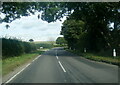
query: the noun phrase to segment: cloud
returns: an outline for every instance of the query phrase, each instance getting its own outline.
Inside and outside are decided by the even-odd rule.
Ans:
[[[8,38],[10,36],[20,38],[23,40],[27,41],[32,38],[33,39],[36,41],[41,41],[54,40],[58,37],[61,36],[60,33],[61,28],[62,24],[62,23],[66,18],[64,17],[62,22],[58,21],[50,23],[45,22],[47,21],[42,21],[42,20],[37,18],[38,13],[34,14],[36,15],[32,15],[27,17],[23,17],[14,21],[8,25],[10,25],[10,28],[8,29],[5,28],[6,23],[4,23],[0,24],[0,36],[6,36],[7,34]]]

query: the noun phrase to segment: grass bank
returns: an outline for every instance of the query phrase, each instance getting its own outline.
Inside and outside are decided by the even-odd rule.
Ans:
[[[2,74],[2,60],[0,58],[0,77]]]
[[[106,57],[107,56],[99,56],[95,54],[89,53],[83,53],[83,57],[87,58],[88,59],[96,61],[103,62],[116,65],[120,66],[120,59],[119,61],[120,57],[118,56],[115,58],[110,56]]]
[[[10,72],[15,70],[16,67],[17,69],[17,67],[22,65],[30,61],[31,60],[32,60],[37,56],[44,52],[45,51],[36,50],[38,51],[32,52],[34,53],[24,54],[20,56],[12,57],[2,60],[2,76],[4,76]]]
[[[78,55],[85,58],[96,61],[101,62],[103,62],[111,64],[120,66],[120,56],[116,56],[115,58],[112,56],[101,56],[94,53],[81,53],[77,51],[70,50],[66,49],[68,51]]]

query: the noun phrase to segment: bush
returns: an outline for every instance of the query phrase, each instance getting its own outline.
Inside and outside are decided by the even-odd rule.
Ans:
[[[19,40],[14,38],[15,39],[8,38],[10,39],[5,38],[1,38],[2,40],[2,54],[3,58],[2,56],[3,60],[5,58],[11,57],[18,56],[24,53],[29,53],[35,50],[36,50],[36,45],[32,43],[24,42],[23,42]]]

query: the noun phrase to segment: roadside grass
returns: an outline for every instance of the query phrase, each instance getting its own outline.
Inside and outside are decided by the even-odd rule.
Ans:
[[[80,56],[94,61],[103,62],[116,65],[120,66],[120,56],[116,56],[115,58],[112,56],[101,56],[97,54],[93,53],[80,53],[82,52],[72,50],[66,49],[67,51],[71,52]]]
[[[2,59],[0,59],[0,76],[2,76]]]
[[[103,62],[116,65],[120,66],[120,56],[116,56],[115,58],[111,56],[105,57],[107,56],[99,56],[95,54],[89,53],[85,53],[81,54],[84,55],[82,56],[88,59],[96,61]]]
[[[22,65],[32,60],[37,56],[44,52],[45,51],[36,50],[38,51],[32,52],[34,53],[24,54],[20,56],[12,57],[2,60],[2,76],[4,76],[9,73],[15,70],[16,67],[17,69],[17,67]]]

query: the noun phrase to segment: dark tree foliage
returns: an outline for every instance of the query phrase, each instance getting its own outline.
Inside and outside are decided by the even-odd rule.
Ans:
[[[56,40],[56,44],[63,45],[67,44],[66,43],[66,39],[65,41],[64,37],[58,37]]]
[[[36,11],[40,11],[38,12],[42,11],[41,19],[48,22],[56,21],[56,20],[61,18],[61,16],[62,18],[64,14],[66,10],[67,9],[63,9],[64,5],[64,3],[60,4],[62,3],[54,3],[50,2],[52,3],[40,2],[3,2],[2,7],[1,13],[4,13],[5,14],[5,18],[1,20],[3,21],[1,22],[5,22],[9,23],[16,19],[21,18],[23,16],[30,16],[30,14],[34,14],[35,12]],[[38,15],[38,20],[40,17],[40,15]]]
[[[69,48],[74,49],[76,49],[76,43],[80,38],[79,34],[80,36],[82,33],[83,28],[84,30],[84,22],[82,21],[71,20],[67,19],[69,20],[65,20],[63,24],[61,34],[65,36],[64,37],[66,40],[69,47]]]
[[[10,26],[8,24],[4,27],[6,27],[7,30]]]
[[[120,38],[117,36],[120,36],[120,30],[119,26],[120,24],[120,20],[114,18],[119,18],[120,16],[120,12],[119,3],[83,3],[83,4],[80,10],[77,10],[72,13],[67,20],[63,23],[62,32],[62,33],[67,41],[68,41],[68,45],[71,49],[75,49],[84,50],[82,49],[86,48],[90,51],[95,51],[95,52],[112,49],[115,48],[117,49],[118,56],[119,55],[120,49]],[[77,21],[81,20],[82,21],[85,23],[84,27],[80,26],[78,27],[76,26],[75,25],[73,22],[71,24],[71,20],[77,20],[74,22],[78,23]],[[109,26],[112,23],[114,23],[114,28],[113,26],[112,31]],[[82,28],[82,33],[78,32],[80,31],[79,27],[83,27]],[[75,27],[77,28],[75,29],[74,29]],[[78,36],[80,38],[77,38]],[[77,37],[75,37],[76,35]],[[78,16],[79,15],[81,16]],[[72,30],[74,31],[71,31]]]
[[[35,40],[31,39],[28,41],[32,42]]]
[[[82,26],[82,29],[73,24],[73,27],[69,27],[69,25],[64,23],[62,29],[63,34],[68,43],[68,46],[72,48],[73,49],[77,49],[76,44],[80,46],[86,47],[87,46],[90,51],[99,51],[103,50],[116,48],[119,54],[120,52],[120,37],[119,39],[120,33],[120,2],[97,2],[99,3],[92,2],[94,3],[88,2],[26,2],[28,3],[22,2],[5,2],[2,4],[2,8],[1,13],[5,14],[5,18],[2,19],[2,22],[6,22],[9,23],[16,19],[21,17],[24,16],[30,16],[30,14],[34,14],[36,12],[34,11],[42,12],[42,13],[41,17],[40,15],[36,16],[36,17],[40,18],[45,21],[49,22],[53,22],[57,20],[62,20],[60,19],[64,16],[68,16],[69,18],[68,22],[71,23],[70,20],[75,20],[76,23],[79,23],[76,21],[81,21],[85,24],[83,28]],[[114,27],[112,28],[108,26],[112,23],[114,23]],[[86,45],[84,44],[86,41]],[[83,32],[78,32],[81,31]]]
[[[10,39],[4,38],[0,38],[1,41],[2,39],[2,55],[3,57],[1,58],[5,59],[6,58],[18,56],[24,53],[29,53],[36,50],[37,49],[35,44],[26,42],[23,42],[17,39],[13,39],[9,38]]]

